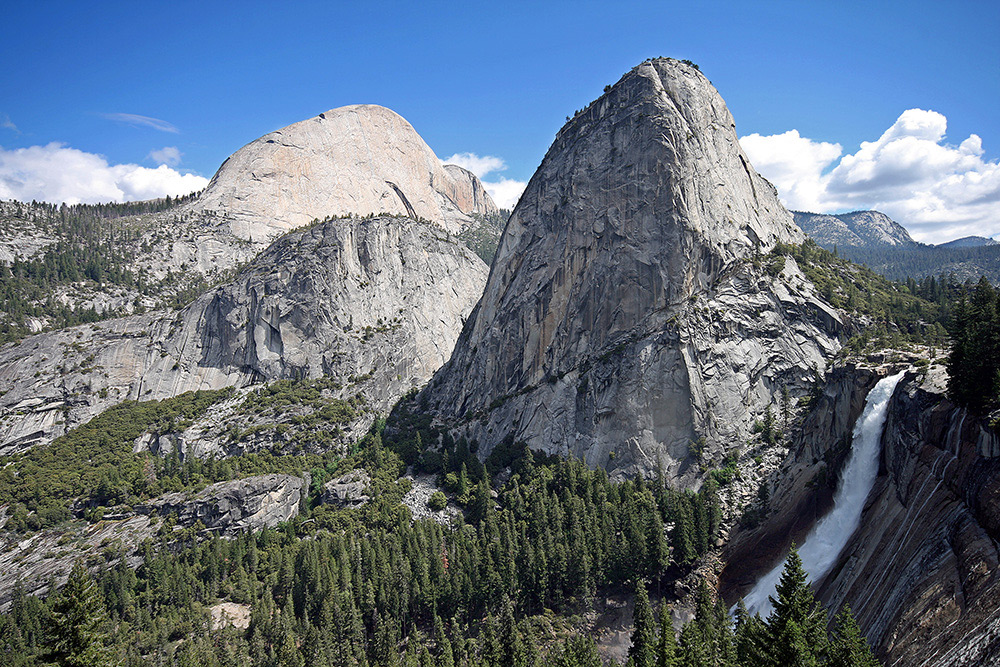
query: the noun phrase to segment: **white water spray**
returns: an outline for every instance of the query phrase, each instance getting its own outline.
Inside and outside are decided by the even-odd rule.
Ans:
[[[843,471],[834,499],[833,509],[815,525],[799,549],[803,567],[812,582],[817,581],[828,573],[851,536],[858,527],[865,502],[877,476],[881,440],[890,400],[897,385],[903,376],[902,372],[878,382],[868,395],[864,409],[853,430],[852,450]],[[757,613],[765,617],[774,609],[769,598],[774,595],[785,564],[784,560],[761,578],[743,601],[751,615]]]

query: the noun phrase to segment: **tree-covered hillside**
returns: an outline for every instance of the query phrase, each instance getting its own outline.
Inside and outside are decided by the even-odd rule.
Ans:
[[[136,257],[153,251],[149,234],[151,224],[194,197],[196,193],[183,198],[112,204],[60,206],[44,203],[0,202],[0,233],[5,238],[0,247],[0,344],[40,330],[52,330],[135,312],[154,306],[171,306],[184,303],[207,287],[206,281],[178,275],[155,278],[136,262]]]
[[[774,613],[767,621],[739,616],[735,634],[724,608],[702,583],[697,595],[696,618],[676,636],[659,590],[689,570],[682,544],[690,540],[691,560],[712,543],[718,520],[711,482],[698,494],[672,492],[661,481],[613,481],[576,461],[539,459],[526,450],[511,461],[511,477],[493,492],[482,467],[460,466],[460,479],[469,476],[465,512],[449,526],[427,519],[416,521],[399,501],[406,489],[401,461],[375,430],[357,454],[313,468],[314,481],[359,466],[373,473],[371,501],[359,509],[333,510],[312,493],[301,515],[282,527],[232,539],[200,539],[195,529],[173,529],[167,521],[156,539],[142,545],[137,570],[130,567],[120,546],[109,544],[93,587],[84,568],[75,569],[64,591],[43,601],[16,591],[9,612],[0,617],[0,665],[27,665],[51,656],[60,664],[283,665],[378,665],[587,666],[600,664],[588,620],[601,599],[635,593],[634,631],[628,665],[784,666],[784,657],[810,661],[801,664],[848,665],[837,656],[869,653],[845,615],[832,642],[827,641],[825,613],[817,607],[793,558]],[[223,600],[250,613],[246,629],[211,622],[210,609]],[[661,609],[657,624],[647,589]]]

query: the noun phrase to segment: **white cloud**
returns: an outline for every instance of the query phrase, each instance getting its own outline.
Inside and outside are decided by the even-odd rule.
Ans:
[[[160,131],[171,133],[179,133],[179,129],[172,124],[166,121],[152,117],[135,114],[123,113],[107,113],[101,115],[103,118],[135,127],[148,127]]]
[[[193,174],[183,174],[165,165],[153,169],[133,164],[110,165],[103,156],[85,152],[54,142],[47,145],[7,150],[0,147],[0,199],[35,200],[70,204],[141,200],[186,194],[204,188],[209,180]]]
[[[526,182],[501,177],[498,181],[492,182],[484,181],[483,185],[498,207],[510,210],[512,210],[517,203],[526,186]]]
[[[938,112],[910,108],[876,140],[862,142],[857,152],[841,157],[841,146],[801,137],[795,129],[778,135],[763,136],[755,134],[740,138],[741,145],[755,167],[777,187],[782,200],[789,208],[819,212],[833,212],[851,209],[874,209],[882,211],[906,226],[917,240],[936,243],[971,234],[988,236],[1000,233],[1000,162],[984,160],[981,138],[973,133],[957,146],[946,143],[947,118]]]
[[[8,129],[18,134],[21,133],[17,126],[12,122],[8,115],[4,114],[0,114],[0,128]]]
[[[462,167],[475,174],[482,182],[483,186],[499,208],[513,209],[524,190],[526,186],[526,182],[498,176],[495,180],[486,181],[484,176],[495,172],[504,171],[507,167],[505,161],[500,157],[488,155],[482,156],[470,152],[456,153],[442,161],[446,164],[454,164]]]
[[[182,154],[176,147],[168,146],[161,149],[151,151],[147,157],[157,163],[162,165],[177,166],[181,161]]]
[[[480,156],[474,153],[468,152],[464,153],[457,153],[443,160],[444,164],[453,164],[462,167],[475,174],[478,178],[482,179],[489,173],[506,170],[506,163],[502,158],[495,156]]]
[[[798,130],[791,130],[782,134],[767,136],[753,134],[740,138],[740,143],[754,166],[777,187],[784,203],[792,209],[812,211],[822,207],[823,188],[821,175],[831,162],[840,157],[842,150],[841,145],[822,142],[816,142],[800,136]]]

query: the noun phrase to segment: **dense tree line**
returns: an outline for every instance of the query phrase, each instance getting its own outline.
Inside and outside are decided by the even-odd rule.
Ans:
[[[672,556],[664,521],[675,508],[660,505],[661,484],[638,480],[616,482],[576,461],[559,460],[542,463],[527,451],[513,463],[513,474],[495,496],[484,479],[472,489],[467,518],[447,527],[430,520],[414,521],[399,500],[406,485],[397,480],[403,464],[375,432],[367,440],[364,450],[346,464],[375,471],[373,500],[360,509],[332,510],[311,500],[310,509],[279,530],[265,530],[229,541],[213,537],[200,542],[191,531],[165,532],[142,546],[140,567],[132,570],[112,547],[104,556],[116,566],[98,568],[94,587],[84,569],[77,567],[64,591],[43,601],[16,591],[10,612],[0,617],[0,665],[24,665],[55,652],[63,664],[111,664],[242,665],[468,665],[530,667],[543,664],[572,666],[601,664],[591,639],[557,640],[573,631],[572,614],[586,610],[598,594],[631,589],[637,581],[657,582],[679,557],[675,546]],[[743,623],[733,639],[725,611],[703,588],[696,621],[684,629],[674,650],[677,656],[696,655],[699,662],[649,662],[659,646],[673,643],[673,632],[652,620],[645,583],[636,587],[637,615],[632,664],[778,664],[737,662],[742,641],[774,641]],[[222,598],[252,608],[248,630],[211,629],[206,608]],[[772,632],[780,643],[798,636],[790,622],[803,623],[792,615],[786,630]],[[810,607],[811,632],[822,613]]]
[[[767,258],[758,258],[758,262],[767,261],[767,267],[776,273],[783,267],[782,256],[792,256],[804,274],[831,305],[867,320],[862,331],[846,346],[857,354],[874,344],[889,347],[898,347],[907,343],[917,343],[937,347],[946,346],[948,338],[947,326],[952,305],[962,286],[952,278],[926,278],[919,281],[910,279],[903,283],[893,282],[865,267],[847,261],[812,241],[798,245],[778,244]]]
[[[983,277],[970,292],[963,294],[956,304],[951,325],[952,345],[947,364],[949,375],[949,394],[955,402],[980,414],[992,411],[1000,405],[1000,293]]]
[[[675,635],[667,606],[661,606],[658,621],[654,616],[645,588],[640,585],[636,590],[632,640],[626,667],[777,667],[803,666],[824,667],[877,667],[877,663],[847,606],[835,618],[832,632],[828,631],[828,614],[817,601],[809,586],[800,558],[794,548],[788,558],[775,595],[771,597],[773,611],[764,619],[748,613],[741,600],[732,619],[719,598],[715,598],[702,580],[696,593],[695,619],[683,627],[679,637]]]
[[[16,259],[8,264],[0,262],[0,309],[4,314],[0,327],[0,344],[21,338],[29,333],[28,318],[45,320],[49,329],[57,329],[96,321],[121,314],[117,312],[98,312],[92,308],[72,308],[53,299],[56,287],[85,282],[98,285],[113,285],[133,289],[142,294],[159,290],[141,273],[135,274],[130,269],[129,245],[138,239],[140,230],[117,220],[122,217],[166,211],[193,198],[194,194],[183,197],[121,203],[61,205],[33,202],[29,205],[16,202],[5,203],[1,216],[29,221],[54,241],[35,256]],[[200,291],[207,286],[203,284],[191,286],[174,301],[181,302],[191,297],[191,290]],[[0,232],[10,228],[12,221],[0,219]]]
[[[838,254],[849,261],[864,265],[892,280],[903,281],[910,277],[919,278],[953,273],[958,275],[960,280],[974,279],[982,274],[994,281],[1000,280],[1000,246],[958,247],[941,247],[920,245],[904,246],[888,246],[872,248],[844,247],[836,248]]]
[[[700,525],[698,516],[710,517],[696,496],[667,494],[661,482],[634,481],[610,482],[605,474],[573,461],[557,460],[540,463],[527,451],[513,463],[513,475],[495,496],[486,479],[478,479],[469,494],[467,519],[449,528],[430,521],[414,522],[399,501],[406,484],[396,481],[403,467],[397,455],[383,446],[377,429],[357,457],[340,462],[329,474],[360,464],[376,473],[374,500],[359,510],[335,510],[317,503],[281,531],[268,530],[231,541],[212,539],[198,543],[189,532],[178,543],[171,532],[142,548],[142,564],[135,572],[123,564],[100,573],[98,580],[116,636],[136,637],[135,642],[115,647],[132,665],[171,648],[173,639],[185,638],[180,654],[177,664],[222,664],[237,655],[257,664],[394,664],[411,652],[419,664],[538,665],[540,651],[535,616],[584,609],[599,591],[618,590],[638,576],[657,582],[672,564],[665,519],[683,525],[685,511],[694,525]],[[36,654],[48,645],[44,633],[21,629],[46,627],[53,603],[21,597],[5,620],[11,626],[6,656]],[[220,598],[252,605],[254,621],[246,636],[209,631],[203,608]],[[706,546],[715,535],[697,534],[690,549]]]

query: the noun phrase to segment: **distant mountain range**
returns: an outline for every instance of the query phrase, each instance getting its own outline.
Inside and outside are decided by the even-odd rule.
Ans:
[[[796,223],[818,244],[830,250],[836,249],[840,256],[867,266],[891,279],[920,278],[925,276],[954,274],[960,280],[977,280],[982,274],[995,283],[1000,282],[1000,243],[988,237],[969,236],[938,245],[924,244],[913,240],[905,228],[885,214],[877,211],[857,211],[836,215],[793,212]]]

